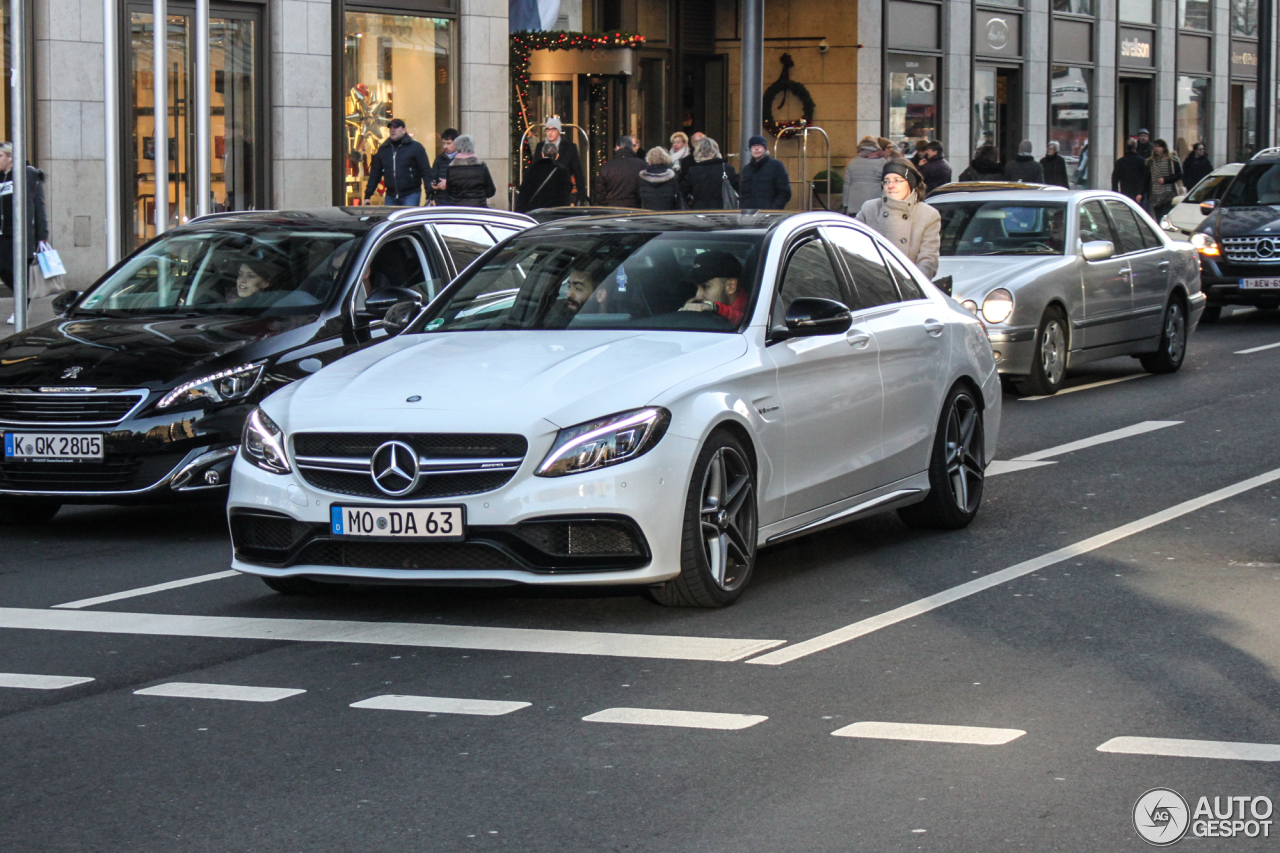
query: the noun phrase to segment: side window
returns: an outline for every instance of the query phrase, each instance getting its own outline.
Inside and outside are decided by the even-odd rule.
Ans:
[[[519,233],[519,229],[510,228],[490,225],[489,229],[500,243],[502,241],[509,237]]]
[[[904,301],[924,299],[925,295],[914,276],[907,271],[892,254],[882,249],[881,253],[887,265],[893,272]]]
[[[483,226],[477,224],[457,223],[441,223],[434,226],[452,256],[456,269],[460,272],[468,266],[489,248],[495,244],[495,240]]]
[[[1081,243],[1096,241],[1109,241],[1115,244],[1117,255],[1122,251],[1118,240],[1114,234],[1107,218],[1099,201],[1090,201],[1080,206],[1079,219],[1079,238]]]
[[[406,235],[392,238],[377,248],[362,272],[361,280],[356,289],[355,304],[357,310],[363,308],[365,300],[368,296],[385,287],[404,287],[416,290],[423,295],[424,301],[432,298],[436,290],[433,277],[422,245],[413,237]]]
[[[901,298],[893,276],[885,266],[880,253],[872,238],[851,228],[833,227],[827,231],[850,272],[857,305],[851,307],[857,310],[898,302]]]
[[[797,297],[816,297],[834,300],[847,305],[837,274],[824,243],[816,235],[791,252],[774,306],[773,323],[781,324],[790,305]]]
[[[1115,228],[1115,232],[1118,238],[1117,254],[1128,254],[1143,251],[1145,247],[1139,223],[1137,219],[1129,208],[1124,203],[1108,200],[1106,204]]]

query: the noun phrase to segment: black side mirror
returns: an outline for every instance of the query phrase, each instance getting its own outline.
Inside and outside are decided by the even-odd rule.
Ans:
[[[845,332],[852,326],[852,316],[847,306],[834,300],[814,297],[798,297],[790,304],[785,317],[785,328],[774,328],[772,335],[775,341],[792,338],[840,334]]]
[[[81,294],[81,291],[65,291],[54,298],[51,304],[54,311],[59,315],[63,314],[71,308]]]
[[[1202,215],[1207,216],[1211,214],[1216,208],[1218,203],[1217,200],[1211,199],[1200,203],[1200,211]]]
[[[953,277],[949,275],[934,279],[932,283],[946,295],[951,296],[953,291]]]
[[[412,302],[420,306],[423,299],[421,294],[409,288],[392,286],[381,288],[367,297],[363,311],[364,315],[372,319],[383,319],[394,306],[402,302]]]
[[[396,303],[385,314],[383,321],[383,328],[391,335],[399,334],[416,318],[422,307],[419,302],[406,300]]]

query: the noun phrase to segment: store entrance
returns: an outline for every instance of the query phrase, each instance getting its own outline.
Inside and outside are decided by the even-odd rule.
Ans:
[[[726,102],[727,82],[727,56],[686,55],[683,60],[682,105],[680,121],[680,129],[688,136],[699,130],[720,144],[726,152],[727,106]]]
[[[535,79],[529,84],[527,101],[520,104],[522,124],[527,127],[536,127],[537,141],[541,141],[546,118],[558,116],[564,125],[563,138],[575,142],[585,167],[589,171],[588,184],[594,187],[601,166],[612,156],[614,143],[626,130],[626,77],[622,75],[603,75],[569,74],[553,79]],[[526,136],[523,151],[525,169],[531,164],[536,145]],[[579,188],[578,203],[586,204],[586,188]]]
[[[1250,159],[1257,150],[1257,88],[1255,84],[1232,84],[1229,108],[1229,118],[1228,159],[1233,162],[1242,162]]]
[[[1016,67],[976,66],[974,78],[973,109],[974,151],[985,145],[993,145],[1000,151],[1000,161],[1005,164],[1016,156],[1023,134],[1021,110],[1021,69]]]
[[[1152,100],[1151,96],[1152,82],[1149,78],[1120,78],[1118,88],[1119,100],[1117,107],[1118,127],[1116,157],[1123,156],[1126,141],[1136,136],[1139,129],[1150,129],[1152,124]]]

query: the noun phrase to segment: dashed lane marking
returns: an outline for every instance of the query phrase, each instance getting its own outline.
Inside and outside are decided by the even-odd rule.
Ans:
[[[881,739],[992,746],[1006,744],[1026,734],[1025,731],[1014,729],[867,721],[852,724],[832,732],[832,736],[843,737]]]
[[[220,617],[83,610],[0,608],[0,628],[139,635],[401,646],[727,662],[736,661],[783,644],[782,640],[740,639],[691,636],[656,635],[387,622],[237,617]]]
[[[57,676],[48,675],[13,673],[0,673],[0,688],[13,688],[47,690],[61,689],[94,681],[96,679],[89,677]]]
[[[134,691],[134,695],[221,700],[248,702],[274,702],[307,692],[302,689],[262,687],[223,684],[176,682],[172,682]]]
[[[993,460],[984,471],[987,478],[1029,469],[1057,464],[1052,461],[1027,461],[1020,459],[1016,460]]]
[[[418,712],[423,713],[486,716],[499,716],[512,713],[532,705],[528,702],[486,700],[389,694],[377,696],[351,704],[351,708]]]
[[[1250,348],[1235,352],[1234,354],[1250,354],[1275,348],[1280,348],[1280,343],[1269,344]]]
[[[750,664],[781,665],[853,640],[1064,561],[1077,557],[1210,505],[1280,479],[1280,468],[1268,472],[1192,499],[1065,547],[907,604],[873,617],[859,621],[818,636],[748,660]]]
[[[1097,747],[1098,752],[1143,755],[1271,762],[1280,761],[1280,745],[1239,742],[1228,742],[1139,737],[1116,737]]]
[[[225,578],[240,576],[239,572],[228,570],[168,582],[56,605],[53,607],[61,609],[80,609],[124,599],[136,597]]]
[[[1184,422],[1178,421],[1146,421],[1131,426],[1103,433],[1058,446],[1024,455],[1008,461],[997,460],[991,463],[986,470],[986,476],[990,477],[1055,463],[1046,461],[1053,457],[1178,425]]]
[[[607,709],[584,717],[584,721],[606,723],[703,729],[738,730],[749,728],[767,720],[768,716],[724,713],[619,707]]]
[[[1147,373],[1139,373],[1126,376],[1060,389],[1056,394],[1022,397],[1018,399],[1023,402],[1051,399],[1075,392],[1094,389],[1152,375]]]

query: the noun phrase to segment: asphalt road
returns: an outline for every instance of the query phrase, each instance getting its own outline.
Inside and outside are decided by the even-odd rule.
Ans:
[[[912,532],[889,514],[763,552],[752,587],[737,606],[719,612],[665,610],[630,592],[365,588],[318,598],[280,597],[252,577],[226,577],[70,608],[55,606],[226,571],[230,546],[218,510],[67,507],[48,527],[4,530],[0,558],[0,684],[28,674],[93,680],[0,688],[0,851],[760,851],[1110,851],[1147,849],[1133,826],[1134,802],[1149,788],[1172,787],[1195,809],[1199,797],[1279,796],[1280,729],[1280,553],[1280,313],[1247,311],[1197,331],[1181,374],[1147,377],[1132,358],[1101,363],[1071,375],[1073,392],[1032,402],[1006,397],[999,461],[1035,456],[988,479],[983,509],[971,529],[949,533]],[[1274,850],[1278,838],[1187,839],[1191,849]],[[414,711],[379,708],[387,695],[417,697]],[[186,696],[174,683],[254,701]]]

